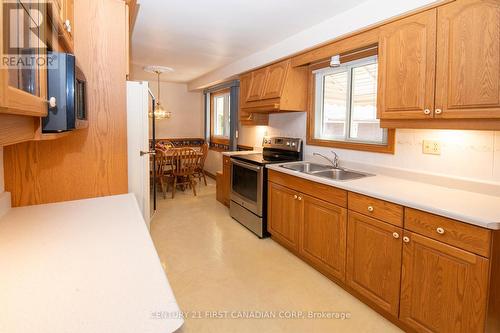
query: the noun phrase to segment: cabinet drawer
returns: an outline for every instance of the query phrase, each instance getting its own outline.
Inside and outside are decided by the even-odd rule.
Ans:
[[[490,230],[478,227],[432,214],[413,209],[405,208],[405,229],[415,232],[428,237],[486,257],[490,257],[491,234]]]
[[[355,193],[349,192],[348,199],[348,207],[349,209],[397,226],[403,226],[403,213],[404,211],[402,206]]]

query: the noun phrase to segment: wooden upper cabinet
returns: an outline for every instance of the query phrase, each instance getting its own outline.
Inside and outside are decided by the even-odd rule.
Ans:
[[[346,283],[357,292],[369,299],[379,307],[397,318],[399,311],[399,297],[401,273],[402,228],[350,211],[349,212],[347,254]]]
[[[434,107],[435,54],[436,26],[436,8],[386,25],[380,28],[379,47],[379,65],[378,110],[380,119],[419,119],[432,117],[432,111]]]
[[[26,116],[30,116],[41,117],[47,115],[46,95],[47,83],[46,69],[36,61],[36,65],[25,67],[20,66],[16,67],[12,66],[0,69],[0,113],[5,113]],[[38,38],[24,40],[24,44],[20,44],[17,48],[10,51],[11,54],[20,57],[21,60],[27,55],[41,58],[45,57],[45,52],[40,42],[44,40],[44,32],[39,27],[44,19],[43,10],[40,16],[33,13],[39,13],[39,11],[28,11],[29,5],[35,9],[39,9],[39,2],[31,2],[25,7],[18,0],[17,4],[12,2],[12,6],[17,6],[16,17],[8,16],[18,21],[24,31],[34,31]],[[4,45],[4,38],[12,38],[9,31],[3,31],[5,26],[3,23],[0,32],[0,45]],[[5,6],[0,6],[0,17],[4,17],[4,12]],[[5,41],[7,45],[11,45],[9,41]],[[1,55],[4,51],[2,46]]]
[[[500,118],[500,2],[493,0],[469,0],[465,1],[456,1],[438,8],[437,61],[436,94],[436,109],[443,111],[435,117],[446,118]]]
[[[269,182],[268,185],[268,231],[272,234],[273,238],[281,243],[281,244],[294,251],[298,251],[299,228],[302,212],[302,201],[298,200],[299,194],[295,191],[283,186]]]
[[[290,61],[286,61],[275,64],[269,67],[268,72],[267,78],[265,83],[263,93],[261,99],[279,98],[282,94],[287,73],[290,65]]]
[[[301,225],[299,253],[322,271],[342,281],[346,280],[345,279],[346,237],[347,229],[347,211],[346,209],[322,200],[317,199],[303,194],[299,194],[299,201],[303,201],[303,219]]]
[[[489,261],[482,257],[410,232],[405,232],[406,241],[403,246],[403,262],[400,307],[400,320],[419,332],[452,333],[467,333],[484,332],[485,328],[487,291],[488,283]]]
[[[308,76],[307,67],[291,67],[291,58],[283,61],[240,76],[240,87],[243,87],[240,102],[240,110],[249,113],[269,113],[283,111],[307,111]],[[250,83],[246,82],[242,83],[241,81],[248,81],[249,79]],[[244,95],[243,91],[248,91]]]
[[[258,70],[251,73],[251,81],[246,99],[247,102],[261,100],[262,96],[268,72],[268,68],[265,68]]]

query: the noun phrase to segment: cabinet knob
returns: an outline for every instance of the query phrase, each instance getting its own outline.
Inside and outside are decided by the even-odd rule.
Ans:
[[[442,114],[442,110],[440,109],[436,109],[435,112],[435,114],[440,115],[438,114]]]
[[[370,212],[373,212],[374,211],[374,207],[372,206],[368,206],[367,210]]]
[[[298,200],[301,201],[302,199],[301,195],[300,197],[299,195]]]
[[[399,233],[395,232],[394,231],[393,236],[395,239],[399,239],[400,237]]]
[[[410,238],[406,236],[403,237],[403,242],[408,243],[410,242]]]
[[[425,115],[430,115],[431,114],[431,110],[429,109],[425,109],[424,112]]]
[[[295,200],[299,198],[298,197],[297,195],[294,195],[294,198]]]
[[[438,227],[436,230],[437,233],[441,235],[443,235],[445,233],[445,229],[441,227]]]

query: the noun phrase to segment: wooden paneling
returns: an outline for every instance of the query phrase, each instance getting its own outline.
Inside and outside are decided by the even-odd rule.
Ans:
[[[500,118],[500,2],[495,0],[461,0],[438,8],[437,66],[436,91],[436,108],[441,109],[442,113],[436,116],[444,118]]]
[[[405,208],[405,228],[412,231],[434,239],[489,258],[491,247],[491,230],[478,227],[443,217],[409,208]]]
[[[419,119],[432,117],[434,104],[435,57],[436,21],[436,8],[383,26],[380,31],[379,51],[378,100],[378,111],[380,119]]]
[[[394,225],[402,227],[403,225],[403,207],[399,205],[370,197],[355,193],[349,191],[348,198],[348,205],[349,209]]]
[[[222,201],[225,205],[229,207],[230,203],[231,183],[231,171],[232,165],[231,160],[229,156],[223,156],[223,163],[222,184],[221,183],[222,191]]]
[[[272,170],[268,170],[268,179],[275,183],[298,190],[303,193],[319,199],[324,200],[342,207],[347,207],[347,191],[330,186],[306,180],[302,178],[292,176]]]
[[[263,92],[261,99],[266,99],[279,98],[282,94],[286,78],[290,64],[290,59],[270,66],[268,69],[268,73]]]
[[[347,253],[346,284],[373,302],[382,309],[397,317],[399,312],[399,298],[401,271],[402,229],[360,214],[349,211]]]
[[[31,117],[22,116],[5,114],[0,114],[0,147],[34,139],[35,131],[35,119]]]
[[[346,239],[347,227],[347,209],[335,205],[303,194],[299,194],[299,201],[303,201],[303,218],[300,229],[299,252],[305,259],[311,262],[322,271],[342,281],[346,280],[345,279]]]
[[[409,241],[403,243],[403,263],[400,308],[400,320],[407,324],[419,332],[454,333],[478,333],[484,331],[486,308],[489,263],[487,259],[473,254],[410,232],[404,232]]]
[[[111,0],[75,0],[75,26],[75,51],[80,64],[87,78],[88,90],[89,129],[78,131],[60,140],[26,143],[7,147],[4,152],[5,180],[6,190],[12,193],[12,201],[14,206],[28,205],[126,193],[128,189],[127,182],[126,98],[125,74],[126,50],[125,5],[123,1]]]
[[[273,238],[289,249],[296,252],[298,251],[299,241],[299,227],[303,210],[303,205],[298,200],[299,193],[286,187],[270,182],[268,184],[268,230],[271,234]]]

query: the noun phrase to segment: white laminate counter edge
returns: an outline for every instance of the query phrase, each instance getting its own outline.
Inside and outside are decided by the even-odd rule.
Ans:
[[[253,154],[262,153],[262,151],[256,150],[252,150],[250,151],[235,151],[223,152],[222,155],[225,156],[229,156],[244,155]]]
[[[500,230],[500,197],[498,197],[455,189],[386,176],[376,176],[348,181],[336,181],[283,168],[281,166],[288,163],[268,165],[267,168],[276,171],[331,186],[409,207],[481,227],[494,230]]]
[[[184,321],[148,230],[133,194],[120,195],[11,209],[0,221],[0,294],[0,307],[3,316],[0,322],[0,332],[18,333],[31,332],[52,333],[79,332],[134,333],[163,333],[174,332],[183,325]]]
[[[8,192],[2,192],[4,193],[0,193],[0,219],[5,215],[8,213],[11,208],[11,194]]]

